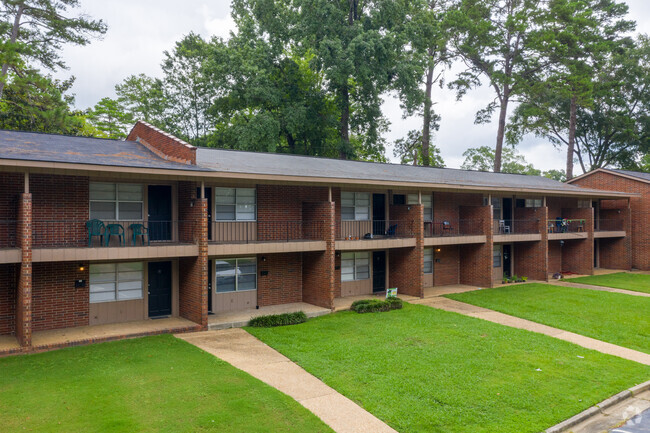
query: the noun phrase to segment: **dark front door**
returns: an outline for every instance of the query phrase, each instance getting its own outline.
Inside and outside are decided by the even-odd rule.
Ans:
[[[513,215],[513,210],[512,208],[513,202],[512,198],[504,198],[502,203],[503,211],[503,220],[505,221],[505,225],[510,227],[511,232],[514,232],[515,228],[512,221]]]
[[[150,241],[167,241],[172,240],[172,188],[168,185],[150,185],[148,188],[148,222]]]
[[[212,239],[212,208],[213,210],[212,201],[212,189],[209,187],[205,187],[205,195],[207,199],[207,208],[208,230],[208,240]],[[201,197],[200,188],[197,188],[197,197]]]
[[[373,267],[372,271],[373,275],[373,293],[386,291],[386,251],[374,251],[373,254]]]
[[[373,235],[384,235],[386,230],[385,211],[385,204],[386,198],[384,194],[373,194],[372,198],[373,202],[372,216],[373,222]]]
[[[172,303],[172,266],[170,261],[163,262],[148,262],[148,309],[149,317],[155,317],[171,315]]]
[[[511,277],[512,255],[512,245],[508,244],[504,244],[502,248],[503,260],[503,270],[504,274],[508,277]]]

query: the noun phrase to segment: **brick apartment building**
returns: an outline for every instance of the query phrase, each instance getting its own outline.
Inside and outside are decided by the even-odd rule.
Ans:
[[[195,330],[208,328],[212,318],[232,311],[299,302],[331,309],[336,298],[377,293],[396,286],[401,294],[423,296],[425,288],[459,283],[488,288],[512,273],[541,281],[556,272],[593,273],[595,238],[601,265],[630,269],[630,193],[581,188],[539,177],[371,163],[287,155],[196,148],[140,121],[124,141],[6,131],[0,131],[0,337],[17,339],[18,351],[41,350],[34,337],[54,329],[139,321],[160,317],[183,318]]]
[[[631,218],[627,239],[629,239],[631,250],[631,266],[636,269],[648,271],[650,267],[650,173],[601,168],[572,179],[569,183],[582,187],[613,191],[624,191],[635,195],[630,198]],[[595,265],[605,268],[618,268],[625,263],[625,256],[619,256],[624,243],[619,243],[620,239],[608,239],[595,239]],[[616,216],[624,202],[608,202],[601,205],[594,203],[595,214],[606,220],[612,216]]]

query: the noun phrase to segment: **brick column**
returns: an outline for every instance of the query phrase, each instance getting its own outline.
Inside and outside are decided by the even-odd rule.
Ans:
[[[322,252],[303,252],[302,285],[302,301],[326,308],[332,308],[337,284],[335,266],[335,242],[336,216],[335,202],[303,202],[303,222],[320,225],[320,238],[326,242],[326,249]]]
[[[460,208],[461,215],[466,219],[474,221],[481,227],[480,233],[485,234],[486,238],[486,242],[482,244],[462,245],[459,247],[460,265],[460,283],[462,284],[487,288],[493,287],[493,233],[494,227],[492,219],[493,216],[492,205],[486,206],[464,206]]]
[[[569,208],[561,210],[563,217],[569,219],[586,219],[587,239],[565,240],[562,249],[562,270],[585,275],[593,275],[594,269],[594,208]]]
[[[599,264],[601,268],[627,270],[631,270],[632,266],[632,220],[631,209],[628,207],[618,209],[605,209],[601,210],[601,217],[606,220],[611,221],[610,227],[615,230],[619,228],[626,232],[626,236],[619,238],[601,238],[599,241],[600,249]],[[614,222],[615,221],[620,221],[620,223]]]
[[[17,338],[20,345],[27,348],[31,346],[32,342],[32,195],[28,193],[24,193],[19,196],[19,203],[17,227],[17,242],[22,251],[22,257],[19,276],[16,303],[16,313],[15,317],[16,323],[15,329]]]
[[[208,244],[207,199],[196,198],[196,184],[189,182],[181,182],[179,189],[179,213],[183,218],[180,223],[185,228],[181,232],[191,232],[193,241],[198,245],[198,257],[180,258],[179,263],[179,315],[198,324],[207,330],[208,304],[207,306],[208,297],[207,293],[208,287]],[[195,202],[193,206],[188,206],[191,201]]]
[[[424,251],[424,228],[423,205],[391,205],[389,209],[390,224],[397,224],[397,237],[413,237],[417,240],[414,248],[402,248],[389,250],[389,288],[398,287],[398,292],[417,297],[424,297],[423,255]]]
[[[535,230],[541,234],[541,241],[513,243],[514,273],[520,277],[524,276],[530,279],[548,281],[548,232],[547,228],[548,212],[548,207],[542,207],[540,208],[519,208],[520,217],[535,225]]]

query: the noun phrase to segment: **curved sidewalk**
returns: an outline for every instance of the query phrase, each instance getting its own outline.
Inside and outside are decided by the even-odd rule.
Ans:
[[[646,297],[650,297],[650,293],[647,293],[616,288],[579,283],[574,283],[569,281],[557,280],[552,280],[547,283],[549,284],[573,288],[580,288],[599,291],[609,292],[629,295],[633,296]]]
[[[177,335],[175,336],[188,342],[244,371],[293,398],[317,416],[338,433],[397,433],[396,431],[346,397],[337,392],[284,356],[242,329],[235,328],[218,331],[211,331]]]
[[[539,333],[573,343],[583,347],[650,366],[650,354],[645,353],[623,347],[574,333],[505,314],[488,309],[441,297],[434,297],[411,302],[465,315],[512,327]]]

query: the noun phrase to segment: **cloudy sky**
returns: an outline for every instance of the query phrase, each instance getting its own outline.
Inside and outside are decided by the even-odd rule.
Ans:
[[[227,37],[234,26],[229,14],[230,0],[110,0],[81,0],[81,11],[95,18],[100,18],[107,22],[109,29],[103,39],[94,41],[86,47],[66,47],[63,54],[70,70],[59,73],[59,77],[76,76],[74,90],[77,108],[88,108],[105,96],[115,97],[114,86],[129,75],[143,73],[153,76],[161,75],[160,64],[163,58],[163,51],[172,49],[175,42],[191,31],[206,37],[214,35]],[[474,114],[494,97],[488,87],[484,86],[467,94],[461,101],[457,103],[453,91],[437,89],[434,98],[437,102],[435,109],[442,117],[441,127],[434,139],[448,167],[459,167],[463,161],[462,153],[468,148],[484,145],[494,146],[496,134],[496,124],[474,125]],[[537,168],[546,170],[551,168],[562,169],[565,164],[565,155],[540,139],[528,136],[517,148]],[[403,119],[397,100],[389,96],[385,99],[384,110],[391,123],[390,131],[386,135],[386,139],[391,142],[406,135],[409,130],[420,128],[420,120],[416,118]],[[630,10],[630,17],[638,22],[637,32],[650,33],[650,0],[627,0]],[[388,155],[393,161],[392,149],[388,148]]]

